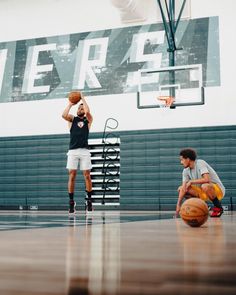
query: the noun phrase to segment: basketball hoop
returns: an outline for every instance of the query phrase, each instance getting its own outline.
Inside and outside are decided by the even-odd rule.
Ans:
[[[175,108],[175,104],[174,106],[173,104],[175,100],[176,99],[172,96],[158,96],[157,98],[159,106],[160,106],[160,108],[168,109],[172,108],[171,109]]]

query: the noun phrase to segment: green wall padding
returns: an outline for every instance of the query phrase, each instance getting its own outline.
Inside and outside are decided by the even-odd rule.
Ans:
[[[181,148],[190,147],[197,149],[198,157],[207,161],[217,172],[221,178],[226,188],[226,195],[222,203],[230,208],[235,209],[236,203],[236,126],[222,126],[216,127],[184,128],[119,132],[120,140],[120,206],[112,209],[155,210],[174,210],[177,198],[177,188],[181,182],[182,167],[179,161],[179,152]],[[52,210],[67,209],[68,200],[67,195],[67,187],[66,154],[68,147],[69,135],[60,135],[31,136],[17,137],[0,137],[0,209],[18,209],[20,205],[37,205],[39,209],[48,209]],[[76,187],[76,195],[77,201],[82,207],[84,200],[84,185],[82,176],[79,172]],[[90,138],[101,138],[103,133],[91,133]]]

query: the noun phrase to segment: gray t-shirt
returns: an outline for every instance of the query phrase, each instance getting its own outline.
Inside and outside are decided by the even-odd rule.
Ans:
[[[195,161],[195,164],[193,169],[188,168],[190,167],[184,169],[183,172],[182,177],[183,175],[183,182],[185,182],[189,180],[192,180],[202,178],[202,175],[206,173],[208,173],[210,177],[210,181],[213,183],[214,183],[218,184],[221,189],[223,193],[224,196],[225,194],[225,188],[217,174],[215,170],[207,163],[203,160],[199,159]]]

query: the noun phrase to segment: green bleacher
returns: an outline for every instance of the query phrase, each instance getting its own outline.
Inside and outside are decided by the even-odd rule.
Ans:
[[[217,172],[221,178],[226,188],[226,195],[222,203],[230,209],[235,209],[236,203],[236,126],[220,126],[215,127],[178,128],[174,129],[127,131],[113,132],[120,137],[120,206],[110,206],[109,209],[154,210],[174,210],[177,198],[177,189],[181,182],[182,168],[179,161],[179,152],[181,148],[190,147],[197,149],[198,157],[208,162]],[[68,200],[67,193],[67,183],[68,177],[66,169],[66,156],[69,139],[69,135],[64,135],[27,136],[19,137],[0,137],[0,209],[17,209],[21,206],[37,205],[38,209],[59,210],[67,209]],[[83,207],[84,199],[84,184],[82,174],[78,173],[76,188],[76,196],[78,205]],[[90,133],[90,139],[98,139],[102,137],[102,133]],[[94,157],[100,155],[94,152]],[[99,179],[95,174],[94,179]],[[98,163],[99,159],[93,162]]]

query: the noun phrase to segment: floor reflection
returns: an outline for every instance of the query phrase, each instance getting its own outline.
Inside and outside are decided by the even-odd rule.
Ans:
[[[215,262],[222,257],[224,246],[225,241],[224,236],[223,224],[221,219],[211,219],[211,222],[209,224],[208,222],[200,227],[196,228],[192,228],[187,225],[185,225],[181,219],[177,219],[176,224],[177,232],[183,249],[184,261],[189,261],[190,260],[194,263],[191,265],[188,264],[188,267],[204,264],[211,262],[212,258],[213,258]],[[211,237],[211,239],[208,238]]]
[[[96,211],[87,216],[84,212],[77,212],[76,216],[70,217],[67,213],[50,212],[20,212],[0,212],[0,294],[9,295],[63,295],[67,294],[111,295],[168,295],[189,294],[194,295],[219,294],[230,295],[236,294],[236,236],[235,232],[236,216],[235,212],[224,213],[220,219],[209,219],[206,224],[198,228],[189,227],[180,218],[173,219],[173,213],[136,211]]]
[[[174,280],[179,282],[182,281],[187,286],[188,283],[197,282],[206,284],[219,283],[223,277],[219,276],[223,272],[222,268],[226,257],[226,245],[224,225],[222,219],[218,218],[216,219],[211,219],[206,223],[200,227],[196,228],[193,228],[183,223],[181,219],[176,219],[176,227],[178,236],[180,243],[180,247],[183,257],[182,256],[183,266],[183,271],[182,275],[176,275]]]
[[[100,215],[86,215],[86,227],[76,227],[76,217],[70,219],[71,226],[68,231],[68,243],[66,259],[67,294],[71,295],[74,294],[116,294],[120,284],[120,216],[119,212],[113,216],[113,223],[112,228],[106,221],[106,213],[110,217],[109,213],[102,212]]]

